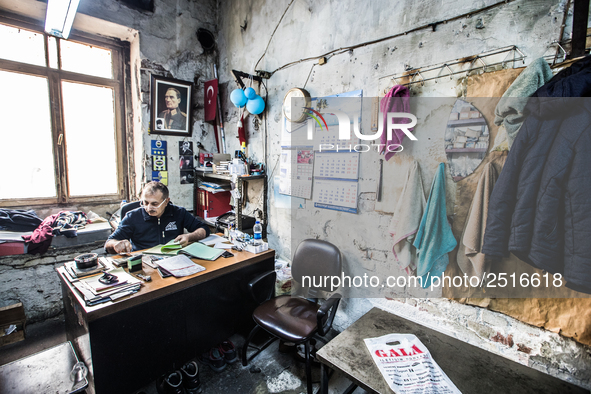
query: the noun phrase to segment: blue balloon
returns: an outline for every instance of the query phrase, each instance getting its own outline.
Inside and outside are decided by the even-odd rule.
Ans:
[[[230,97],[231,102],[237,107],[244,107],[248,100],[244,93],[245,92],[241,89],[237,88],[231,92]]]
[[[247,109],[249,113],[256,115],[262,113],[265,107],[265,103],[263,99],[260,96],[256,95],[257,96],[253,99],[248,101],[246,105],[246,109]]]
[[[256,92],[255,91],[252,87],[249,87],[245,89],[244,93],[247,99],[252,100],[256,98],[257,96]]]

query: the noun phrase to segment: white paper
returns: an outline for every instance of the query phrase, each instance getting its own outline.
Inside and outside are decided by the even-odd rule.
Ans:
[[[226,240],[225,238],[220,236],[216,234],[210,234],[209,236],[199,241],[197,241],[208,246],[214,245],[220,242],[222,242]]]
[[[225,238],[224,241],[221,241],[215,244],[213,247],[219,249],[231,249],[234,245],[231,243],[226,243],[227,240]]]
[[[182,277],[191,275],[205,270],[205,267],[202,266],[193,262],[190,258],[182,254],[180,254],[173,257],[163,259],[155,262],[158,265],[176,277]]]
[[[462,394],[432,358],[429,351],[415,335],[409,334],[388,334],[381,337],[363,339],[374,361],[391,389],[398,394]]]

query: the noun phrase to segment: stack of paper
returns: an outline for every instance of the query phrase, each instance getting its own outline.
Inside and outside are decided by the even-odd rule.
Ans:
[[[199,181],[198,184],[199,189],[205,190],[215,194],[215,193],[220,192],[227,191],[231,190],[231,186],[228,184],[220,184],[212,182]]]
[[[206,269],[202,266],[195,263],[188,257],[184,255],[177,255],[177,256],[164,259],[157,261],[156,264],[162,269],[176,277],[182,277],[192,275]]]
[[[87,305],[92,306],[103,302],[112,301],[122,297],[136,292],[140,289],[141,281],[130,275],[121,268],[109,270],[108,272],[118,277],[118,282],[110,284],[104,284],[99,281],[101,274],[72,281],[72,285],[82,294]]]

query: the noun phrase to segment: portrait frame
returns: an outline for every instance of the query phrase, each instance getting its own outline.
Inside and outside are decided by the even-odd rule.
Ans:
[[[192,133],[192,118],[191,114],[192,106],[193,83],[155,75],[151,75],[151,112],[150,116],[151,128],[150,134],[172,135],[186,137],[190,137]],[[171,91],[166,99],[169,90]],[[176,94],[177,98],[173,98]]]

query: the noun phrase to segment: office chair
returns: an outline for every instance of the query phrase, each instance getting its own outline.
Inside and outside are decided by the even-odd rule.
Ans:
[[[340,301],[340,294],[334,294],[327,300],[328,292],[332,290],[330,280],[317,286],[317,282],[327,276],[341,276],[342,261],[339,249],[327,241],[308,239],[301,242],[296,249],[292,262],[292,295],[295,284],[297,293],[312,298],[294,297],[289,295],[270,298],[270,293],[266,300],[254,310],[253,316],[256,326],[250,333],[244,345],[242,353],[242,365],[247,367],[248,361],[247,352],[250,341],[261,328],[275,337],[257,351],[251,358],[252,359],[273,341],[277,339],[297,344],[304,344],[306,366],[307,394],[312,394],[311,361],[310,340],[316,336],[324,336],[330,329]],[[254,291],[256,284],[269,276],[274,276],[275,271],[262,274],[248,283],[252,294],[256,298]],[[320,298],[326,300],[320,305],[316,302]],[[307,278],[304,283],[303,277],[311,277],[311,284]],[[304,289],[303,285],[311,286]]]
[[[130,202],[121,207],[120,211],[120,215],[121,221],[129,211],[137,208],[140,207],[140,202],[138,201],[133,201],[135,202]]]

